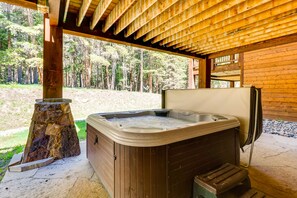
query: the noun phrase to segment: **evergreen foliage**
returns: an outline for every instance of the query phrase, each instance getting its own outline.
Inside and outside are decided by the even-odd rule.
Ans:
[[[68,35],[64,34],[64,41],[63,48],[64,86],[71,87],[91,87],[103,89],[140,91],[160,93],[162,89],[181,88],[186,88],[188,59],[163,53],[135,48],[130,46],[125,46],[107,42]],[[42,82],[43,52],[43,16],[35,11],[14,6],[3,3],[0,4],[0,83],[36,84]]]

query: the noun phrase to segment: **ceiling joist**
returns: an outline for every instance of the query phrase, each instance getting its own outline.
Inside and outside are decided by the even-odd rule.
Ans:
[[[127,28],[127,30],[125,33],[125,37],[127,37],[129,36],[154,19],[171,6],[177,2],[179,1],[177,0],[162,0],[158,1],[151,7],[146,11],[139,17],[132,22]]]
[[[281,19],[274,21],[270,20],[272,21],[266,20],[268,21],[266,24],[258,26],[257,28],[250,29],[246,29],[242,31],[226,37],[222,38],[221,39],[219,34],[217,38],[218,39],[220,39],[220,43],[216,43],[215,41],[215,37],[213,41],[207,40],[201,41],[199,45],[196,46],[198,46],[204,50],[208,50],[210,49],[215,50],[221,47],[227,47],[230,45],[234,45],[236,40],[239,39],[237,40],[247,41],[256,38],[266,38],[272,31],[274,35],[275,34],[281,33],[280,30],[283,29],[283,31],[290,31],[294,30],[295,27],[297,27],[297,8],[294,14],[287,18],[279,18]],[[194,47],[190,49],[194,52],[195,47]],[[178,49],[185,50],[185,48],[184,48],[180,48]]]
[[[224,41],[221,39],[228,37],[235,38],[237,34],[250,30],[251,31],[257,31],[259,26],[268,24],[276,22],[284,18],[288,18],[293,15],[296,14],[297,2],[289,2],[291,3],[284,4],[278,7],[271,9],[265,11],[250,17],[230,24],[222,27],[216,31],[212,31],[207,35],[205,34],[190,40],[192,43],[182,43],[177,45],[176,48],[189,49],[194,50],[199,48],[203,48],[206,45],[210,46],[211,42],[216,42],[218,45],[218,38],[220,42]],[[270,25],[269,28],[274,27]],[[187,48],[182,48],[184,46]]]
[[[160,44],[162,45],[171,46],[188,41],[193,38],[198,37],[202,35],[212,31],[214,29],[218,29],[222,27],[224,23],[226,25],[231,23],[231,21],[239,20],[239,18],[246,18],[260,12],[264,9],[261,7],[266,7],[265,9],[273,8],[272,7],[272,2],[267,3],[267,1],[260,1],[248,0],[246,1],[241,3],[236,6],[232,7],[229,9],[214,16],[200,22],[190,28],[184,30],[161,41]],[[260,5],[264,5],[260,7],[258,7]],[[220,27],[219,24],[223,24]],[[253,9],[253,8],[257,8],[258,9]],[[216,28],[213,27],[215,26]]]
[[[213,25],[213,27],[205,30],[201,30],[199,34],[195,34],[195,37],[184,42],[179,43],[176,47],[180,47],[187,46],[187,48],[191,48],[197,46],[201,44],[201,40],[208,38],[208,41],[218,35],[224,36],[233,35],[247,29],[252,29],[256,28],[261,24],[266,24],[268,19],[268,22],[273,22],[278,18],[274,18],[279,14],[285,16],[287,11],[289,12],[296,8],[297,4],[296,2],[290,1],[290,2],[280,5],[276,7],[272,7],[265,5],[258,7],[254,10],[261,10],[261,12],[254,15],[250,15],[246,18],[242,18],[242,20],[240,16],[237,16],[226,21],[223,21],[217,24]],[[192,43],[188,43],[189,40]],[[249,13],[244,13],[247,14]]]
[[[77,20],[77,26],[80,26],[82,22],[89,7],[92,1],[93,0],[83,0],[79,13]]]
[[[192,1],[184,0],[180,0],[179,2],[175,4],[170,8],[162,13],[157,17],[153,20],[141,28],[136,32],[135,39],[138,39],[154,29],[165,23],[173,17],[181,13],[197,3],[201,1],[202,0],[190,0]]]
[[[225,50],[236,47],[247,45],[263,41],[268,37],[262,35],[264,34],[261,31],[262,34],[258,33],[257,33],[256,37],[251,36],[251,37],[244,40],[242,40],[239,38],[235,39],[235,40],[228,44],[215,49],[209,48],[211,49],[205,49],[203,50],[203,54],[209,54],[217,52],[218,49]],[[274,28],[278,30],[274,30],[276,31],[272,33],[270,32],[266,32],[265,34],[267,34],[271,39],[280,37],[285,35],[289,35],[297,32],[297,26],[295,22],[294,25],[287,26],[290,28],[285,27],[283,28]],[[200,53],[202,52],[198,52],[196,53]]]
[[[101,0],[95,10],[93,15],[90,27],[91,30],[93,30],[105,12],[106,10],[110,5],[112,1],[113,0]]]
[[[225,10],[231,7],[232,7],[238,3],[245,1],[243,0],[230,0],[224,1],[218,0],[214,0],[212,1],[203,1],[197,4],[185,12],[185,14],[181,15],[182,16],[177,16],[171,20],[172,24],[164,24],[165,29],[162,29],[163,27],[154,30],[148,34],[146,34],[148,35],[144,38],[149,40],[149,39],[153,38],[152,43],[155,43],[160,41],[168,37],[186,29],[196,24]],[[183,18],[183,15],[187,16]],[[170,29],[169,29],[165,27],[170,27]]]
[[[65,22],[67,18],[67,15],[69,7],[70,0],[66,0],[65,11],[64,10],[63,22]]]
[[[291,43],[297,41],[297,33],[295,33],[293,34],[284,36],[273,39],[271,39],[251,44],[233,48],[231,48],[227,50],[223,50],[209,55],[208,58],[212,59],[215,58],[223,56],[232,54],[246,52],[261,49],[275,46],[280,45]]]
[[[102,31],[105,32],[123,15],[136,1],[137,0],[120,0],[116,5],[107,18],[103,27]]]
[[[117,24],[115,29],[114,34],[118,34],[120,32],[130,24],[138,17],[144,12],[152,6],[158,0],[139,0],[120,18]]]

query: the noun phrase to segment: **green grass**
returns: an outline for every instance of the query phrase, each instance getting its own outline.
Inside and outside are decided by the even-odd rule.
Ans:
[[[22,130],[24,131],[17,132],[10,135],[0,136],[0,153],[2,153],[4,148],[9,148],[14,147],[18,145],[25,145],[28,135],[28,130]],[[1,151],[2,149],[2,152]]]
[[[34,85],[30,84],[21,84],[12,83],[8,84],[0,84],[0,88],[24,88],[31,89],[42,88],[42,86],[38,84],[32,84]]]
[[[86,124],[85,120],[81,121],[77,121],[75,122],[76,128],[78,135],[79,140],[82,141],[80,140],[85,140],[86,138]]]
[[[7,171],[7,166],[9,163],[14,154],[16,154],[22,152],[28,136],[28,130],[22,130],[24,131],[17,132],[10,135],[2,136],[0,136],[0,182],[4,176],[6,169]],[[86,138],[86,123],[83,119],[82,121],[76,121],[75,124],[79,140],[85,140]]]
[[[16,146],[8,148],[4,148],[0,149],[0,181],[2,180],[4,176],[7,169],[7,167],[10,161],[14,154],[21,153],[23,150],[24,146],[20,145]]]

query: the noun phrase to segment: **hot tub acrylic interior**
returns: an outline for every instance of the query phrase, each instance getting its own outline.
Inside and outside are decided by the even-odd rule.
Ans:
[[[153,198],[158,197],[191,197],[192,191],[192,184],[194,176],[214,168],[222,164],[227,162],[235,164],[239,164],[239,146],[238,129],[239,123],[237,119],[231,116],[220,115],[216,115],[186,111],[161,109],[159,110],[152,110],[94,114],[89,116],[87,120],[87,156],[89,160],[103,184],[109,193],[111,197],[149,197]]]

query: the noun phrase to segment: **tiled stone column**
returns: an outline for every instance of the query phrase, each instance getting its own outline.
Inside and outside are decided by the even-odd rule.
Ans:
[[[46,158],[51,157],[58,159],[65,157],[75,156],[80,154],[80,150],[79,143],[75,126],[69,103],[72,101],[68,99],[41,99],[36,101],[35,108],[30,128],[27,142],[23,158],[23,163],[29,162]]]

